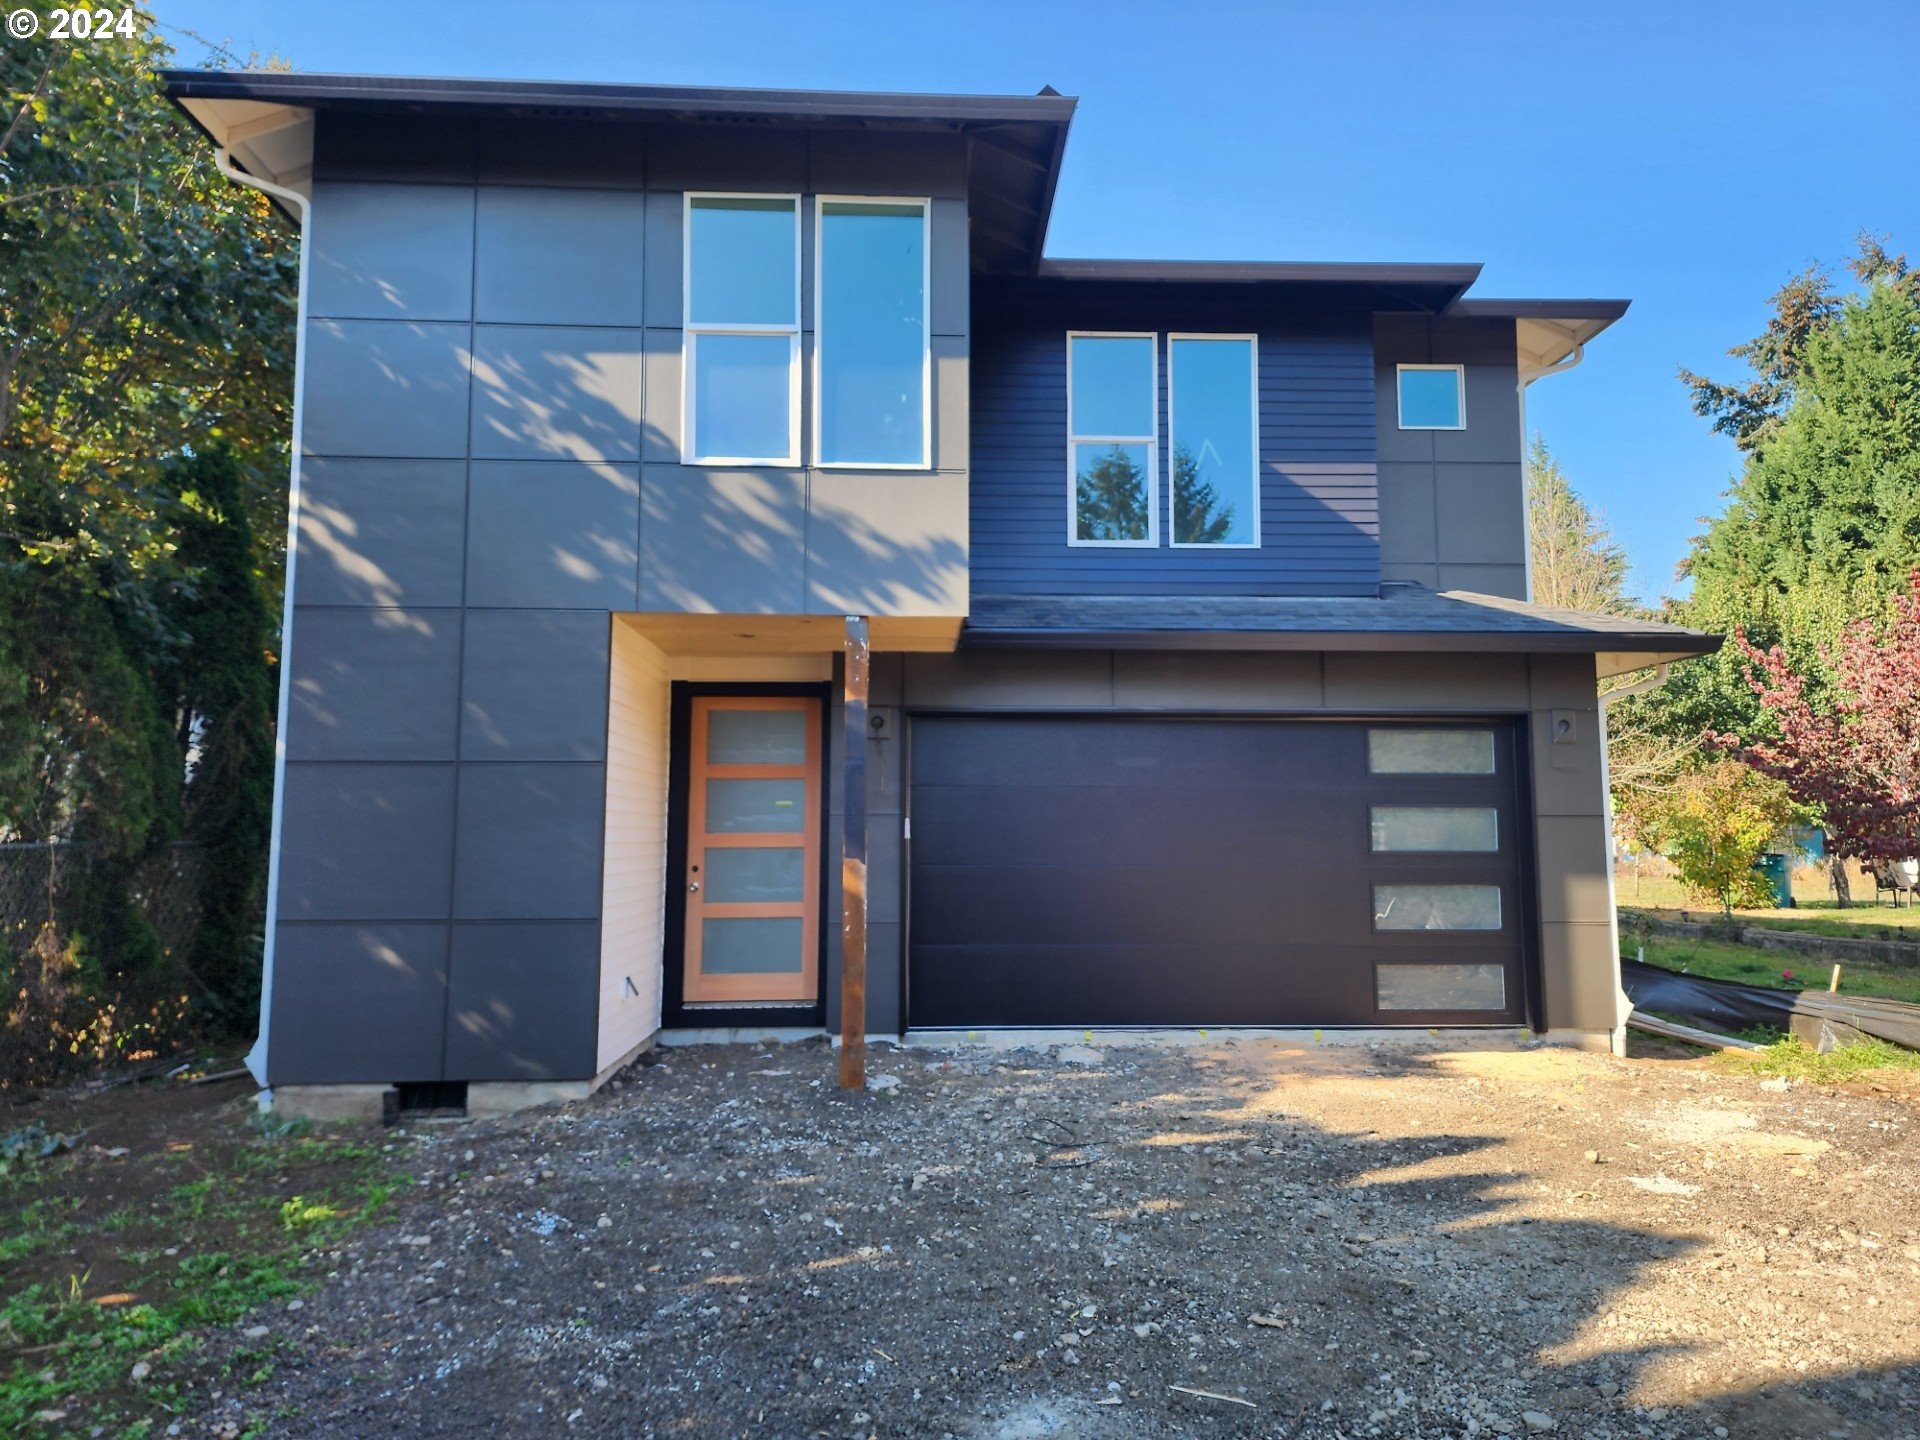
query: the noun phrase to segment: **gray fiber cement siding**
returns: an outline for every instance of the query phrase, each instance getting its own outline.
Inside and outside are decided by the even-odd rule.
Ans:
[[[1464,590],[1524,600],[1529,598],[1520,401],[1517,383],[1515,324],[1509,319],[1439,319],[1422,316],[1382,315],[1374,319],[1374,344],[1379,413],[1380,548],[1383,579],[1413,581],[1435,590]],[[1397,425],[1397,368],[1401,364],[1458,364],[1464,367],[1466,427],[1461,431],[1400,430]]]
[[[611,611],[965,613],[968,285],[964,143],[955,137],[563,121],[484,122],[323,114],[318,123],[312,218],[307,372],[272,1009],[268,1022],[270,1083],[581,1079],[594,1068]],[[683,190],[780,191],[804,196],[803,361],[812,362],[812,198],[816,193],[930,196],[935,467],[882,475],[791,469],[720,470],[679,465]]]
[[[973,350],[972,575],[976,594],[1174,594],[1375,595],[1380,577],[1371,314],[1357,308],[1309,309],[1296,300],[1260,298],[1245,288],[981,280],[977,282]],[[1067,331],[1157,331],[1159,395],[1160,547],[1151,549],[1070,546]],[[1260,543],[1257,548],[1170,548],[1166,337],[1169,332],[1256,333],[1258,363]]]
[[[1018,651],[964,650],[954,654],[876,655],[872,664],[870,713],[885,722],[867,749],[869,877],[868,1031],[875,1034],[897,1033],[907,1021],[903,982],[908,911],[904,875],[914,713],[1238,714],[1288,718],[1396,716],[1508,717],[1521,722],[1529,741],[1525,794],[1530,806],[1538,922],[1531,937],[1549,1028],[1602,1032],[1614,1027],[1613,937],[1600,725],[1593,658],[1581,655],[1266,653],[1076,650]],[[836,873],[828,899],[826,996],[829,1028],[838,1027],[839,893]],[[828,844],[836,846],[845,803],[841,765],[833,764]],[[1555,743],[1553,712],[1571,712],[1572,732]],[[838,748],[838,701],[829,732]]]

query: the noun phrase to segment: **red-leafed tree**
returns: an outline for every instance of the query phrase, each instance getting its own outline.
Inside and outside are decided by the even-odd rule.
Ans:
[[[1858,618],[1844,628],[1838,645],[1821,653],[1832,674],[1826,678],[1824,704],[1809,700],[1809,680],[1777,645],[1762,650],[1737,629],[1734,640],[1746,662],[1746,677],[1777,733],[1748,741],[1710,730],[1708,739],[1764,773],[1784,781],[1796,801],[1821,809],[1833,849],[1841,855],[1868,860],[1900,859],[1920,854],[1920,570],[1914,571],[1886,626]]]

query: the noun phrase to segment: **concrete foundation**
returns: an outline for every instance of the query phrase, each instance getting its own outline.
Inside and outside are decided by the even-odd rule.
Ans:
[[[572,1103],[586,1098],[655,1044],[656,1036],[650,1036],[590,1079],[578,1080],[501,1081],[471,1082],[467,1092],[467,1118],[471,1120],[495,1118],[537,1106]],[[328,1085],[283,1085],[263,1091],[264,1106],[280,1116],[323,1123],[376,1120],[381,1117],[386,1086],[377,1084],[336,1084]]]

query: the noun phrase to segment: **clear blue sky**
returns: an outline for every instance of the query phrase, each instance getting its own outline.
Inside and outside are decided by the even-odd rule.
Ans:
[[[1738,457],[1690,413],[1675,367],[1735,376],[1724,350],[1763,326],[1768,295],[1802,265],[1842,260],[1860,227],[1892,233],[1896,247],[1920,251],[1920,9],[1910,0],[1870,3],[1482,3],[1299,3],[1288,0],[695,0],[153,0],[160,23],[317,70],[700,84],[1031,93],[1046,84],[1080,98],[1048,246],[1053,256],[1484,261],[1479,296],[1627,296],[1635,306],[1574,371],[1532,389],[1528,417],[1629,548],[1642,595],[1662,595],[1698,519],[1718,509]],[[185,64],[206,52],[171,30]]]

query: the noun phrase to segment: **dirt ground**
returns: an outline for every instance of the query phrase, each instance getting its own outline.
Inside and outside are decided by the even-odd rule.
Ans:
[[[230,1434],[265,1415],[270,1436],[969,1437],[1273,1436],[1910,1437],[1920,1433],[1920,1095],[1910,1083],[1828,1090],[1722,1075],[1701,1059],[1616,1059],[1549,1049],[1460,1054],[1434,1044],[1300,1049],[1246,1041],[1173,1049],[877,1052],[881,1091],[840,1096],[825,1047],[674,1049],[586,1104],[493,1122],[430,1127],[415,1156],[421,1180],[393,1221],[349,1243],[332,1278],[298,1310],[266,1315],[289,1358],[261,1388],[217,1397],[180,1434]]]

